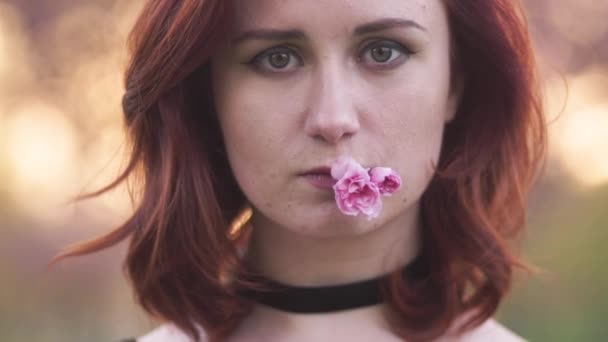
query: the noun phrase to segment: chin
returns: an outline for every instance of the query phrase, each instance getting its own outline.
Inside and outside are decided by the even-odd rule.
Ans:
[[[382,224],[381,220],[381,216],[368,221],[364,216],[347,216],[339,212],[328,217],[324,216],[311,217],[305,225],[301,223],[295,222],[288,226],[290,230],[303,235],[314,238],[328,238],[354,236],[366,234],[376,229]]]

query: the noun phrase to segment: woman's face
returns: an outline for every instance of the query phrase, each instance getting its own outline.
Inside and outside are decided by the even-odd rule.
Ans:
[[[237,181],[254,208],[257,221],[311,236],[329,236],[365,233],[414,211],[432,176],[432,164],[438,160],[444,126],[454,115],[458,100],[457,92],[450,88],[449,34],[446,13],[441,0],[321,0],[313,1],[291,0],[235,0],[236,19],[229,36],[212,60],[214,98],[230,164]],[[384,197],[381,215],[370,221],[361,216],[345,216],[337,208],[332,190],[316,188],[300,174],[314,168],[328,166],[341,154],[351,155],[365,167],[386,166],[395,169],[402,178],[403,188],[389,197]]]

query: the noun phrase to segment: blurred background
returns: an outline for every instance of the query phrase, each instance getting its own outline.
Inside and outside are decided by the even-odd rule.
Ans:
[[[0,0],[0,341],[110,341],[141,334],[155,325],[136,305],[121,269],[126,244],[87,257],[68,260],[49,270],[45,267],[50,258],[67,244],[97,235],[122,222],[132,209],[124,188],[92,200],[69,204],[70,197],[96,188],[114,177],[124,162],[124,140],[120,104],[122,92],[122,71],[126,62],[125,38],[143,1],[95,0]],[[529,261],[545,270],[545,274],[533,277],[520,275],[512,292],[500,309],[498,319],[518,333],[532,341],[608,341],[608,271],[608,62],[608,2],[591,0],[526,0],[528,16],[542,71],[550,133],[550,158],[545,174],[534,191],[530,203],[529,229],[522,248]]]

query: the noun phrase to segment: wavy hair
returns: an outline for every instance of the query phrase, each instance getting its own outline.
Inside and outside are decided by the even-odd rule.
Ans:
[[[198,340],[201,326],[211,342],[223,340],[251,311],[253,303],[238,296],[235,288],[260,287],[239,258],[239,247],[246,235],[229,235],[231,224],[247,200],[233,176],[224,151],[220,128],[214,112],[209,63],[211,54],[225,36],[233,11],[228,0],[147,0],[129,37],[130,60],[125,75],[126,88],[122,103],[130,147],[130,160],[122,173],[109,185],[82,198],[99,195],[134,177],[139,180],[137,205],[131,217],[120,226],[101,236],[65,249],[56,259],[96,252],[128,238],[130,242],[124,266],[139,303],[151,315],[173,323]],[[471,313],[460,331],[474,328],[493,315],[510,287],[515,267],[532,270],[510,247],[510,240],[518,238],[525,226],[528,191],[543,168],[546,152],[546,130],[533,52],[522,6],[515,0],[443,0],[447,9],[452,45],[452,70],[464,80],[464,91],[455,119],[446,125],[441,153],[434,177],[421,199],[423,276],[414,282],[406,282],[396,270],[381,286],[392,313],[388,318],[391,328],[405,339],[415,341],[429,340],[442,335],[461,314]]]

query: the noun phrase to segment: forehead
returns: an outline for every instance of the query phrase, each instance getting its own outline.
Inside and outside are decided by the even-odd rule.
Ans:
[[[235,4],[235,20],[234,31],[240,31],[255,28],[291,27],[298,28],[311,32],[317,31],[338,33],[340,31],[349,32],[358,24],[384,18],[402,18],[414,21],[427,28],[430,33],[435,25],[445,25],[445,14],[442,1],[438,0],[233,0]]]

